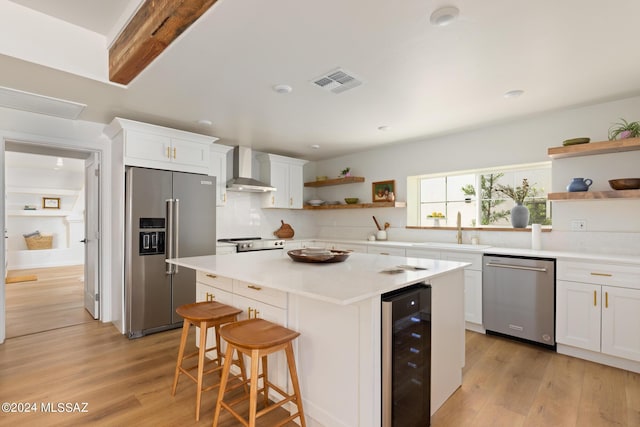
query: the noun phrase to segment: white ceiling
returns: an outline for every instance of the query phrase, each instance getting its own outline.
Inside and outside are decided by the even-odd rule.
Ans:
[[[637,53],[637,18],[640,14],[640,2],[636,0],[534,0],[400,0],[326,0],[314,3],[297,0],[220,0],[125,89],[6,56],[0,56],[0,85],[88,104],[79,119],[107,123],[117,116],[218,136],[223,144],[250,146],[257,150],[311,159],[329,158],[383,144],[422,139],[548,111],[616,99],[640,94],[640,57]],[[139,0],[12,0],[20,4],[105,35],[112,34],[124,10]],[[337,95],[312,86],[311,81],[316,77],[340,66],[363,80],[363,85]],[[454,5],[460,9],[459,19],[446,27],[431,26],[428,18],[438,6]],[[271,88],[278,83],[294,87],[290,94],[278,94]],[[506,99],[502,94],[515,88],[526,91],[520,98]],[[603,117],[604,130],[619,117]],[[196,124],[200,118],[213,121],[212,127]],[[381,126],[391,127],[385,131],[377,130]]]

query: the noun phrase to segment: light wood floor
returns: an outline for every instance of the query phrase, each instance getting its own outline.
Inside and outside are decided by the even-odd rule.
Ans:
[[[34,281],[5,284],[6,315],[6,336],[10,338],[93,321],[93,319],[84,308],[84,267],[80,265],[60,267],[33,269],[12,270],[8,271],[8,277],[32,275],[36,275],[38,279]]]
[[[170,393],[180,330],[168,331],[129,341],[110,324],[93,322],[9,339],[0,348],[0,402],[34,402],[38,405],[49,402],[88,402],[87,413],[56,414],[32,413],[26,414],[0,413],[0,425],[23,426],[81,425],[116,426],[211,426],[216,392],[204,393],[200,423],[195,422],[195,385],[182,378],[175,398]],[[434,427],[532,426],[561,427],[640,426],[640,375],[557,354],[549,351],[499,338],[466,332],[467,356],[463,385],[431,419]],[[240,425],[225,413],[221,426],[228,427]]]

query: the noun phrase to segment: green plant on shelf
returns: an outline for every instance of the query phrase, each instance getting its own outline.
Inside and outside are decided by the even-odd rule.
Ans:
[[[609,129],[608,137],[610,141],[617,140],[615,139],[635,138],[640,137],[640,122],[627,122],[626,120],[621,118],[619,122],[612,125]]]

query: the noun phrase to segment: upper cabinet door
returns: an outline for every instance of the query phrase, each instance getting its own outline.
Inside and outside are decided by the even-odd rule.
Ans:
[[[127,131],[125,143],[125,158],[133,162],[148,161],[170,162],[171,153],[171,139],[165,136],[149,133],[144,133],[136,131]],[[135,166],[144,166],[136,162]]]
[[[271,179],[270,184],[277,189],[273,192],[271,194],[273,202],[273,207],[280,208],[290,208],[289,199],[289,165],[278,162],[272,162],[271,167]]]
[[[210,144],[204,144],[200,142],[191,141],[183,139],[171,138],[171,162],[182,165],[201,167],[207,169],[210,167]]]
[[[278,208],[299,209],[303,209],[303,192],[304,188],[303,175],[303,166],[307,161],[270,154],[265,154],[258,157],[261,164],[261,180],[276,188],[276,191],[264,195],[263,207],[270,208]]]
[[[227,199],[227,191],[226,187],[227,179],[227,154],[233,147],[213,143],[215,144],[211,144],[210,157],[210,170],[209,174],[217,177],[217,206],[225,206]]]

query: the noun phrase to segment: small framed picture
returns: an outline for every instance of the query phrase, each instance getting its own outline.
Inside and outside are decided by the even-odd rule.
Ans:
[[[45,209],[60,209],[60,198],[57,198],[43,197],[42,208]]]
[[[390,181],[372,182],[372,198],[373,202],[386,202],[395,201],[395,180],[388,180]]]

